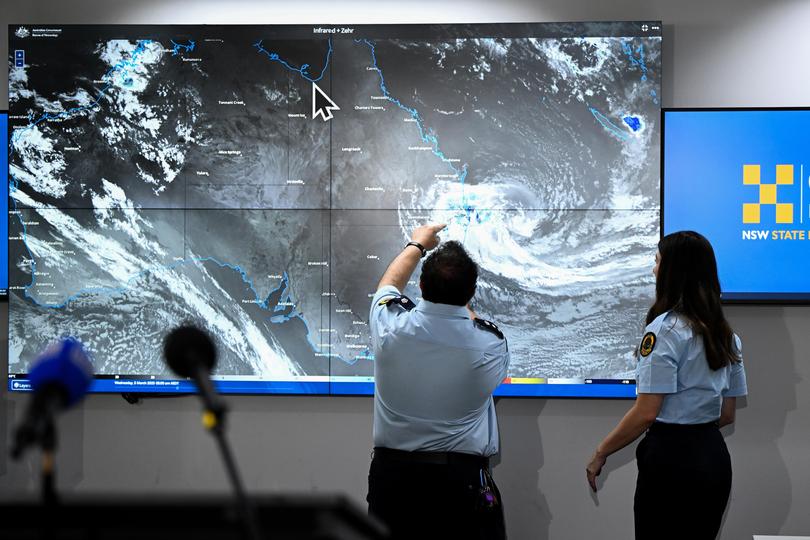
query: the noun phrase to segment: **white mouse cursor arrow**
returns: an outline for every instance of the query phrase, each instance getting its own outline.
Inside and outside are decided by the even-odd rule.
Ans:
[[[341,110],[330,97],[326,93],[321,90],[314,81],[312,84],[312,119],[316,118],[319,114],[325,122],[333,118],[332,110]]]

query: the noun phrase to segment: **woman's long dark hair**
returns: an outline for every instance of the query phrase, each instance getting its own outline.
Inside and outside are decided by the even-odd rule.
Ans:
[[[740,360],[734,341],[734,334],[723,313],[720,301],[721,292],[714,252],[708,240],[698,233],[691,231],[679,231],[666,236],[657,244],[660,257],[656,285],[656,300],[647,315],[646,324],[650,323],[661,314],[671,310],[685,317],[696,334],[702,336],[708,363],[713,371]]]

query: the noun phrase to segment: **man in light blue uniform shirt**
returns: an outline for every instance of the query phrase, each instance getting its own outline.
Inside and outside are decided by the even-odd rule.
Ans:
[[[469,306],[476,289],[477,266],[458,242],[444,243],[424,262],[420,279],[422,299],[417,303],[401,294],[422,256],[440,244],[437,235],[444,225],[418,227],[410,241],[387,269],[372,300],[369,319],[375,363],[374,454],[369,476],[369,511],[389,525],[395,538],[505,538],[501,500],[490,473],[488,458],[499,451],[497,420],[492,393],[506,376],[509,359],[507,340],[493,323],[479,319]]]

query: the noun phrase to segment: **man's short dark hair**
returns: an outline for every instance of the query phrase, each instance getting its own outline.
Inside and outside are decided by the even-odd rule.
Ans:
[[[458,241],[449,241],[442,244],[429,255],[423,264],[420,280],[423,299],[435,303],[463,306],[467,305],[474,295],[478,274],[478,266]]]

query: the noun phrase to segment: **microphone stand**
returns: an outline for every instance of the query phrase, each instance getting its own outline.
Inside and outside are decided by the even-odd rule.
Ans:
[[[41,451],[41,503],[46,509],[55,507],[59,502],[56,490],[55,456],[57,445],[57,433],[55,421],[55,416],[59,409],[57,401],[60,397],[54,394],[54,388],[45,388],[40,392],[33,395],[24,419],[16,428],[13,442],[10,452],[12,459],[19,460],[30,446],[38,446]]]
[[[42,503],[47,508],[54,508],[58,503],[58,499],[55,487],[56,482],[55,459],[56,442],[57,440],[54,419],[52,415],[48,414],[44,420],[40,443],[42,451],[41,472],[41,477]]]
[[[202,368],[199,368],[195,381],[200,387],[200,392],[204,405],[202,420],[203,426],[214,437],[225,465],[226,470],[233,488],[236,501],[247,537],[251,540],[262,540],[252,505],[246,494],[232,451],[225,436],[224,430],[225,416],[228,408],[221,400],[217,399],[217,395],[209,378]]]

